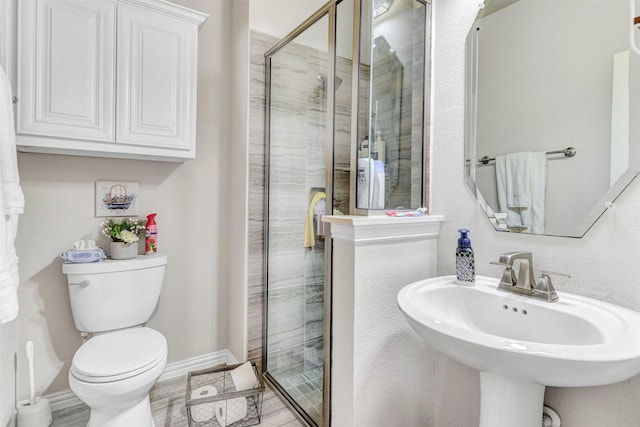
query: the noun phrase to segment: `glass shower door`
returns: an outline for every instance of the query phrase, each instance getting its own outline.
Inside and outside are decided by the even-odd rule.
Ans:
[[[327,156],[328,138],[327,113],[330,67],[328,43],[329,21],[326,14],[267,58],[269,78],[269,109],[268,184],[266,257],[267,273],[267,300],[265,344],[266,376],[304,414],[309,422],[321,426],[323,415],[323,372],[324,349],[323,343],[325,276],[325,242],[321,216],[332,211],[331,191],[327,191]]]

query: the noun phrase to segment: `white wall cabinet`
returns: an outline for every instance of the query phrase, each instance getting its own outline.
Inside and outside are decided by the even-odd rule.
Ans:
[[[182,161],[195,157],[195,143],[198,30],[208,16],[162,0],[27,0],[19,2],[18,27],[18,91],[17,144],[20,151],[111,157]]]

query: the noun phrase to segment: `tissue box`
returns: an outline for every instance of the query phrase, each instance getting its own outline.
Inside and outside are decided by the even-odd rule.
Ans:
[[[98,247],[90,249],[72,249],[64,252],[59,256],[69,263],[80,263],[97,262],[101,261],[107,257],[103,249]]]
[[[261,376],[258,372],[254,362],[251,366],[257,380],[257,385],[253,388],[245,390],[237,390],[230,372],[243,364],[228,365],[190,372],[188,374],[185,402],[188,419],[188,426],[193,427],[242,427],[260,424],[264,390],[265,386]]]

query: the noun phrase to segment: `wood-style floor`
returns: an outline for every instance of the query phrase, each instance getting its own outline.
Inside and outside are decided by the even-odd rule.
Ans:
[[[151,390],[150,395],[153,418],[156,427],[188,427],[187,413],[184,403],[187,375],[181,377],[157,383]],[[264,396],[261,421],[260,426],[277,427],[300,427],[304,426],[282,402],[267,385]],[[89,408],[83,404],[74,407],[54,412],[51,427],[86,427],[89,417]]]

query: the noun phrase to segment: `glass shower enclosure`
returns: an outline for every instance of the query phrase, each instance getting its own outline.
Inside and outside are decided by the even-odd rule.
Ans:
[[[266,242],[267,287],[265,364],[266,376],[312,425],[323,426],[325,283],[326,270],[325,250],[327,242],[323,233],[321,217],[333,209],[331,182],[327,178],[327,161],[332,155],[327,148],[331,137],[328,133],[328,112],[334,84],[330,82],[329,25],[329,11],[325,11],[290,42],[273,51],[267,58],[269,103],[268,114],[269,137],[267,186],[268,190],[266,227],[268,231]]]
[[[330,375],[331,361],[331,238],[321,219],[323,215],[356,214],[368,209],[411,208],[423,207],[427,198],[423,188],[426,160],[424,133],[426,121],[425,73],[428,44],[428,4],[421,0],[335,0],[329,2],[265,54],[267,90],[267,120],[265,228],[265,320],[263,354],[264,376],[310,426],[328,426],[330,421]],[[370,193],[370,186],[363,189],[361,167],[366,163],[387,173],[381,182],[383,196],[379,206],[372,206],[373,196],[363,202],[362,192]],[[371,146],[364,153],[363,140],[371,139]],[[374,145],[376,135],[387,143]]]

